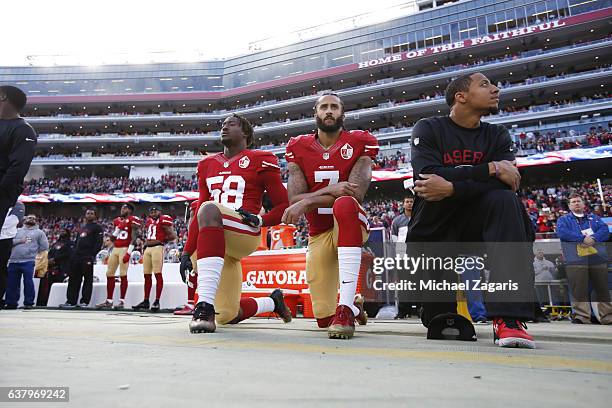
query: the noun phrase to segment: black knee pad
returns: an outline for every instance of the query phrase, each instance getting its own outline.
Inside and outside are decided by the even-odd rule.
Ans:
[[[477,339],[474,327],[468,319],[456,313],[446,313],[435,316],[429,323],[428,326],[427,339],[451,340],[472,341],[476,341]]]

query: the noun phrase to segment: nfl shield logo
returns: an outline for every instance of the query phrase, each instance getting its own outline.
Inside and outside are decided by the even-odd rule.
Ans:
[[[324,160],[328,160],[330,156],[329,157],[329,152],[328,154],[327,152],[323,154],[323,158]]]
[[[351,158],[353,154],[353,149],[347,142],[341,149],[341,154],[342,158],[347,159],[347,160]]]
[[[239,167],[245,169],[243,168],[247,168],[250,162],[249,158],[246,155],[239,160]]]
[[[226,168],[229,167],[229,163],[227,162],[226,162],[222,165]]]

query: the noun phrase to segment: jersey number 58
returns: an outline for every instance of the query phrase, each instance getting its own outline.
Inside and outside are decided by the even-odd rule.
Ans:
[[[231,175],[226,178],[223,176],[216,176],[207,178],[206,181],[208,188],[213,200],[214,201],[233,209],[238,209],[242,207],[245,185],[245,179],[241,176],[235,175]]]

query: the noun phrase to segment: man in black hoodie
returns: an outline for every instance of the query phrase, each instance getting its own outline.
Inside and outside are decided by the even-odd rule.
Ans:
[[[449,116],[422,119],[413,127],[411,161],[415,178],[416,196],[406,242],[419,243],[427,250],[426,242],[484,242],[488,252],[492,280],[510,275],[524,286],[520,288],[522,295],[533,292],[532,272],[529,253],[516,257],[516,253],[509,250],[511,243],[526,243],[518,245],[522,252],[535,237],[524,208],[516,194],[520,181],[520,175],[516,166],[510,135],[504,126],[481,122],[482,116],[498,113],[499,89],[480,72],[461,76],[453,80],[446,89],[446,100],[452,111]],[[496,300],[487,302],[488,315],[493,321],[495,343],[501,346],[535,348],[535,343],[522,322],[533,319],[533,308],[530,302],[513,299],[509,302]],[[456,302],[448,297],[442,301],[426,302],[424,306],[422,320],[426,327],[434,317],[448,313],[456,313]]]
[[[0,86],[0,220],[4,220],[8,211],[16,202],[23,189],[23,180],[28,171],[34,155],[34,150],[37,140],[37,135],[33,128],[18,114],[25,107],[27,100],[25,93],[18,88],[11,86]]]
[[[103,239],[103,229],[97,222],[97,213],[95,209],[86,209],[85,216],[86,223],[81,226],[79,236],[76,241],[73,255],[71,259],[66,303],[58,306],[63,309],[86,308],[90,302],[93,288],[93,272],[95,261],[95,257],[102,247]],[[81,299],[77,306],[78,295],[81,291],[81,282],[83,283],[82,288]]]

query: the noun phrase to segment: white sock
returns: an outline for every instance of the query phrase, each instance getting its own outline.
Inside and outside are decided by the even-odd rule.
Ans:
[[[257,304],[257,313],[255,314],[259,314],[269,312],[273,312],[275,308],[275,305],[273,299],[269,297],[261,297],[257,298],[254,298]]]
[[[197,259],[198,277],[198,284],[197,291],[199,299],[199,302],[205,302],[214,305],[217,290],[222,270],[224,263],[224,259],[220,257],[209,257],[205,258]]]
[[[354,305],[354,298],[357,286],[361,261],[361,247],[338,247],[339,279],[340,277],[340,295],[339,304],[349,306],[356,317],[360,310]]]

